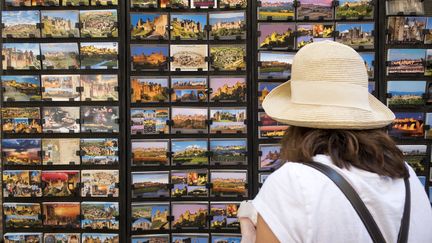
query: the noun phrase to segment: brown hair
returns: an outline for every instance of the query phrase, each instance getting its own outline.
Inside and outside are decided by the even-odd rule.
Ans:
[[[348,168],[352,166],[384,176],[388,176],[392,178],[409,178],[409,173],[405,166],[403,155],[395,143],[385,131],[381,129],[367,130],[330,130],[318,129],[290,126],[286,131],[282,141],[282,148],[281,153],[282,159],[289,161],[302,162],[308,162],[312,161],[312,157],[318,154],[325,154],[331,157],[334,164],[340,168]]]

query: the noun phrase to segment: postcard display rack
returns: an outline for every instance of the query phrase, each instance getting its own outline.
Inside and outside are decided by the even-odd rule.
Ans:
[[[124,182],[125,164],[122,160],[124,132],[121,117],[124,101],[122,88],[124,64],[120,37],[124,36],[121,19],[122,5],[118,5],[116,0],[33,0],[6,0],[2,3],[2,85],[1,89],[2,111],[2,158],[3,220],[4,242],[125,242],[125,219],[119,216],[124,207]]]
[[[127,83],[130,111],[127,115],[130,154],[128,154],[128,185],[129,211],[127,216],[131,242],[214,242],[240,242],[239,225],[236,217],[240,201],[250,197],[251,168],[251,158],[247,153],[251,145],[249,138],[251,133],[248,123],[251,113],[248,106],[250,79],[247,71],[250,65],[248,39],[249,6],[245,0],[146,1],[130,0],[128,4],[128,60],[129,79]]]

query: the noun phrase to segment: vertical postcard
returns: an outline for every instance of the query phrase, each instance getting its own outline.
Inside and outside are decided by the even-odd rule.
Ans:
[[[81,170],[81,197],[118,197],[119,193],[119,185],[118,187],[119,179],[119,170]]]
[[[80,224],[80,202],[43,202],[42,206],[43,212],[43,216],[44,218],[43,223],[45,227],[66,228],[79,228]]]
[[[258,174],[258,182],[262,185],[265,181],[270,175],[272,173],[268,172],[262,172]]]
[[[51,11],[41,11],[41,23],[43,24],[42,31],[42,37],[45,38],[80,38],[79,27],[79,11],[74,10],[60,11],[55,11],[49,10]]]
[[[82,214],[81,223],[81,229],[102,229],[119,230],[119,202],[81,202],[81,216]]]
[[[42,93],[42,99],[52,101],[80,101],[80,94],[77,89],[80,85],[80,75],[41,75]]]
[[[258,115],[259,126],[258,127],[258,138],[282,138],[284,135],[289,126],[285,124],[283,124],[275,120],[269,116],[264,112],[259,112]]]
[[[248,193],[247,184],[247,176],[248,174],[246,170],[226,171],[218,170],[214,170],[210,172],[210,182],[212,183],[211,194],[214,196],[238,196],[247,197]]]
[[[369,19],[373,18],[374,14],[374,9],[373,0],[340,0],[338,5],[335,10],[336,19],[355,19],[364,18]]]
[[[16,102],[21,101],[37,101],[41,100],[41,82],[39,76],[35,75],[23,76],[19,75],[15,76],[9,76],[3,75],[5,76],[1,76],[1,82],[3,90],[3,101],[12,101]]]
[[[210,133],[246,133],[247,129],[246,122],[247,116],[246,112],[246,108],[210,108],[210,117],[211,121],[210,128]]]
[[[425,94],[426,85],[426,81],[387,81],[387,93],[388,97],[387,102],[388,106],[402,106],[407,105],[412,106],[425,105],[425,99],[423,98]]]
[[[333,1],[331,0],[301,0],[300,5],[297,9],[297,19],[317,20],[320,19],[332,19],[333,17]]]
[[[427,44],[432,44],[432,17],[428,17],[427,19],[426,32],[424,38],[424,43]]]
[[[118,42],[86,42],[88,43],[81,42],[80,46],[81,68],[86,69],[118,69]]]
[[[210,58],[211,62],[210,66],[211,70],[218,71],[237,71],[246,69],[246,45],[210,45]]]
[[[169,171],[159,171],[157,172],[132,172],[131,176],[132,178],[132,198],[153,198],[168,197],[170,193],[169,184]]]
[[[4,203],[3,206],[4,222],[3,222],[6,228],[15,228],[13,229],[22,228],[39,228],[42,226],[41,213],[41,208],[39,203]],[[19,242],[25,242],[23,241],[16,241]]]
[[[259,144],[259,153],[260,155],[258,163],[258,169],[261,170],[275,170],[280,167],[283,163],[283,161],[281,158],[281,145],[279,144]]]
[[[169,132],[169,125],[166,123],[169,119],[169,108],[130,108],[131,124],[131,135],[138,134],[161,134]]]
[[[3,70],[11,69],[24,70],[33,70],[37,69],[37,70],[41,69],[41,65],[40,58],[41,60],[40,52],[40,48],[39,43],[3,43],[2,47],[2,51],[3,55],[2,64]]]
[[[296,29],[295,24],[291,23],[258,23],[258,29],[259,33],[258,42],[258,48],[261,49],[281,50],[290,49],[294,49],[295,45],[295,37],[294,33]]]
[[[207,13],[172,13],[170,18],[171,20],[171,40],[202,40],[207,38],[207,31],[206,27],[207,23]]]
[[[171,193],[172,197],[204,197],[208,196],[208,192],[207,183],[209,182],[208,178],[208,174],[207,170],[190,170],[186,171],[171,171],[171,182],[173,186]]]
[[[425,12],[424,1],[422,0],[412,0],[408,1],[404,0],[394,0],[392,1],[386,1],[386,9],[387,15],[398,15],[396,14],[409,15],[413,13],[417,15],[423,15]]]
[[[30,165],[28,166],[37,165],[41,165],[41,139],[2,139],[1,141],[2,157],[2,161],[4,165]]]
[[[432,49],[427,49],[426,52],[426,57],[425,70],[424,75],[427,76],[432,76]]]
[[[131,103],[138,103],[165,102],[169,102],[169,82],[168,77],[160,77],[138,76],[131,76]]]
[[[430,127],[425,128],[425,139],[432,139],[432,113],[426,113],[425,125]]]
[[[237,217],[238,211],[240,204],[237,202],[210,202],[210,214],[213,218],[210,223],[210,227],[213,229],[239,229],[240,223]]]
[[[294,19],[295,15],[295,13],[294,0],[265,0],[261,1],[261,6],[258,6],[258,20],[283,20]]]
[[[168,218],[170,215],[170,207],[169,203],[132,203],[131,209],[132,213],[132,231],[147,230],[165,230],[169,229],[170,224]],[[163,243],[166,241],[155,241],[158,242]],[[133,239],[132,242],[136,242]]]
[[[373,52],[363,52],[359,53],[362,58],[363,58],[368,75],[369,79],[373,79],[374,77],[374,71],[375,57],[375,53]]]
[[[411,138],[419,138],[424,136],[424,123],[425,119],[424,113],[416,112],[395,112],[396,119],[395,119],[388,132],[390,136],[398,139]]]
[[[40,111],[40,108],[36,107],[25,107],[21,108],[4,108],[1,110],[2,114],[2,124],[3,132],[8,133],[41,133],[42,131]]]
[[[81,96],[82,101],[118,101],[118,75],[102,74],[97,74],[95,75],[80,75],[80,81],[82,89]]]
[[[426,27],[427,17],[409,17],[393,16],[388,18],[388,43],[393,44],[421,44],[424,42],[423,37],[423,32]]]
[[[297,49],[299,49],[304,46],[306,45],[314,42],[313,31],[313,24],[297,24],[297,37],[296,41],[297,45]]]
[[[388,60],[387,65],[387,74],[423,74],[425,71],[424,60],[425,62],[426,50],[424,49],[389,49],[387,59]]]
[[[80,22],[82,26],[81,31],[81,37],[101,38],[118,37],[117,10],[103,9],[105,10],[80,10]]]
[[[80,66],[79,56],[78,45],[77,43],[41,43],[40,45],[42,57],[42,65],[43,69],[78,69]]]
[[[43,125],[43,133],[78,133],[80,130],[80,126],[79,122],[80,116],[80,107],[43,107],[42,113]]]
[[[170,71],[208,71],[208,46],[204,44],[197,44],[195,45],[170,45],[170,53],[172,61],[170,65]]]
[[[247,14],[243,11],[239,11],[237,12],[211,12],[209,15],[209,23],[211,27],[209,37],[212,40],[216,39],[225,40],[231,40],[246,39],[246,20],[245,15]]]
[[[258,107],[261,107],[262,103],[267,95],[275,88],[281,84],[282,83],[276,82],[259,82],[258,85]]]
[[[63,171],[54,171],[51,170],[47,171],[42,171],[42,176],[41,174],[43,189],[43,197],[61,197],[78,196],[79,191],[80,175],[80,171],[71,171],[67,170]]]
[[[102,132],[115,133],[119,132],[119,125],[118,121],[119,113],[119,107],[115,106],[81,106],[81,118],[82,122],[81,127],[81,132]]]
[[[169,151],[169,140],[147,140],[141,139],[143,140],[132,140],[131,143],[132,162],[132,166],[142,166],[163,165],[169,165],[169,159],[167,155]]]
[[[31,10],[32,11],[2,11],[2,22],[3,26],[2,31],[2,37],[5,38],[9,37],[16,38],[40,38],[40,30],[38,25],[40,22],[40,15],[39,11],[35,11]]]
[[[173,123],[171,127],[171,133],[202,133],[207,132],[207,128],[208,110],[207,108],[187,107],[173,107],[171,115]]]
[[[211,165],[236,165],[247,164],[247,139],[225,139],[211,138],[210,141],[210,149],[211,153],[210,162]]]
[[[357,48],[374,49],[374,23],[367,23],[337,23],[336,26],[337,35],[336,36],[336,41],[341,43],[347,45],[351,46],[353,48]]]
[[[427,171],[427,162],[426,164],[427,158],[427,145],[398,145],[398,148],[402,151],[404,159],[414,170],[416,174],[425,174]]]
[[[80,149],[80,141],[78,138],[64,139],[59,139],[44,138],[42,141],[42,147],[43,155],[42,159],[43,165],[67,165],[72,164],[76,165],[80,164],[80,157],[77,153]]]
[[[293,58],[296,53],[278,52],[274,52],[262,51],[258,53],[259,66],[258,69],[258,79],[282,79],[287,80],[291,75],[291,69]]]
[[[181,202],[172,202],[172,216],[174,217],[174,221],[172,223],[172,229],[191,228],[207,228],[208,224],[207,217],[209,213],[208,202],[201,203],[203,202],[189,202],[185,203]]]
[[[135,39],[156,40],[164,39],[168,39],[168,13],[140,13],[134,12],[130,13],[131,31],[131,38]]]
[[[375,86],[376,82],[375,81],[372,81],[368,82],[368,92],[371,94],[375,95]]]
[[[80,146],[82,157],[81,155],[82,164],[87,165],[116,165],[119,163],[118,150],[118,139],[114,138],[91,138],[87,139],[80,139]]]
[[[82,239],[81,243],[94,243],[96,240],[96,242],[111,243],[119,243],[119,235],[117,234],[96,233],[83,233],[82,235]]]
[[[175,139],[171,140],[172,164],[177,166],[186,165],[204,165],[208,164],[208,158],[207,153],[208,149],[207,140],[205,139],[195,139],[191,140],[181,139]]]
[[[246,100],[247,87],[246,84],[246,77],[240,76],[212,76],[210,78],[209,87],[211,91],[210,96],[210,101],[217,102],[245,102]]]
[[[171,100],[178,102],[203,102],[207,101],[207,77],[171,77],[171,87],[173,91],[171,95]]]
[[[168,55],[169,50],[168,45],[151,45],[132,44],[130,47],[132,66],[132,70],[135,71],[145,70],[148,71],[164,71],[168,70],[168,65],[169,53]]]
[[[41,178],[41,170],[3,170],[3,197],[42,197]]]

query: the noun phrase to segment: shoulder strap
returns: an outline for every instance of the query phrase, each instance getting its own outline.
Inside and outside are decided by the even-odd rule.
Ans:
[[[353,207],[361,219],[366,228],[374,243],[384,243],[386,242],[378,226],[364,203],[354,189],[344,177],[340,175],[337,171],[326,165],[321,163],[315,162],[302,163],[321,172],[334,182],[343,193],[350,202]],[[405,187],[405,201],[404,210],[402,218],[401,225],[398,237],[398,243],[407,243],[409,229],[410,213],[410,187],[408,179],[404,179]]]

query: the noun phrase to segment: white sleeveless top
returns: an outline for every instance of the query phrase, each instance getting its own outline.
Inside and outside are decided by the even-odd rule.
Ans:
[[[372,241],[363,223],[345,196],[330,179],[320,172],[307,166],[297,163],[286,163],[267,178],[259,193],[253,201],[253,205],[281,243],[292,243],[296,242],[309,243],[351,243],[355,242],[368,243]],[[404,183],[402,179],[393,179],[355,168],[348,170],[339,168],[332,164],[330,157],[325,155],[316,155],[313,160],[328,165],[340,172],[350,183],[358,193],[377,223],[387,243],[396,243],[402,215],[405,198]],[[411,205],[411,217],[408,242],[413,243],[432,243],[432,209],[423,186],[420,182],[412,169],[410,167]]]

